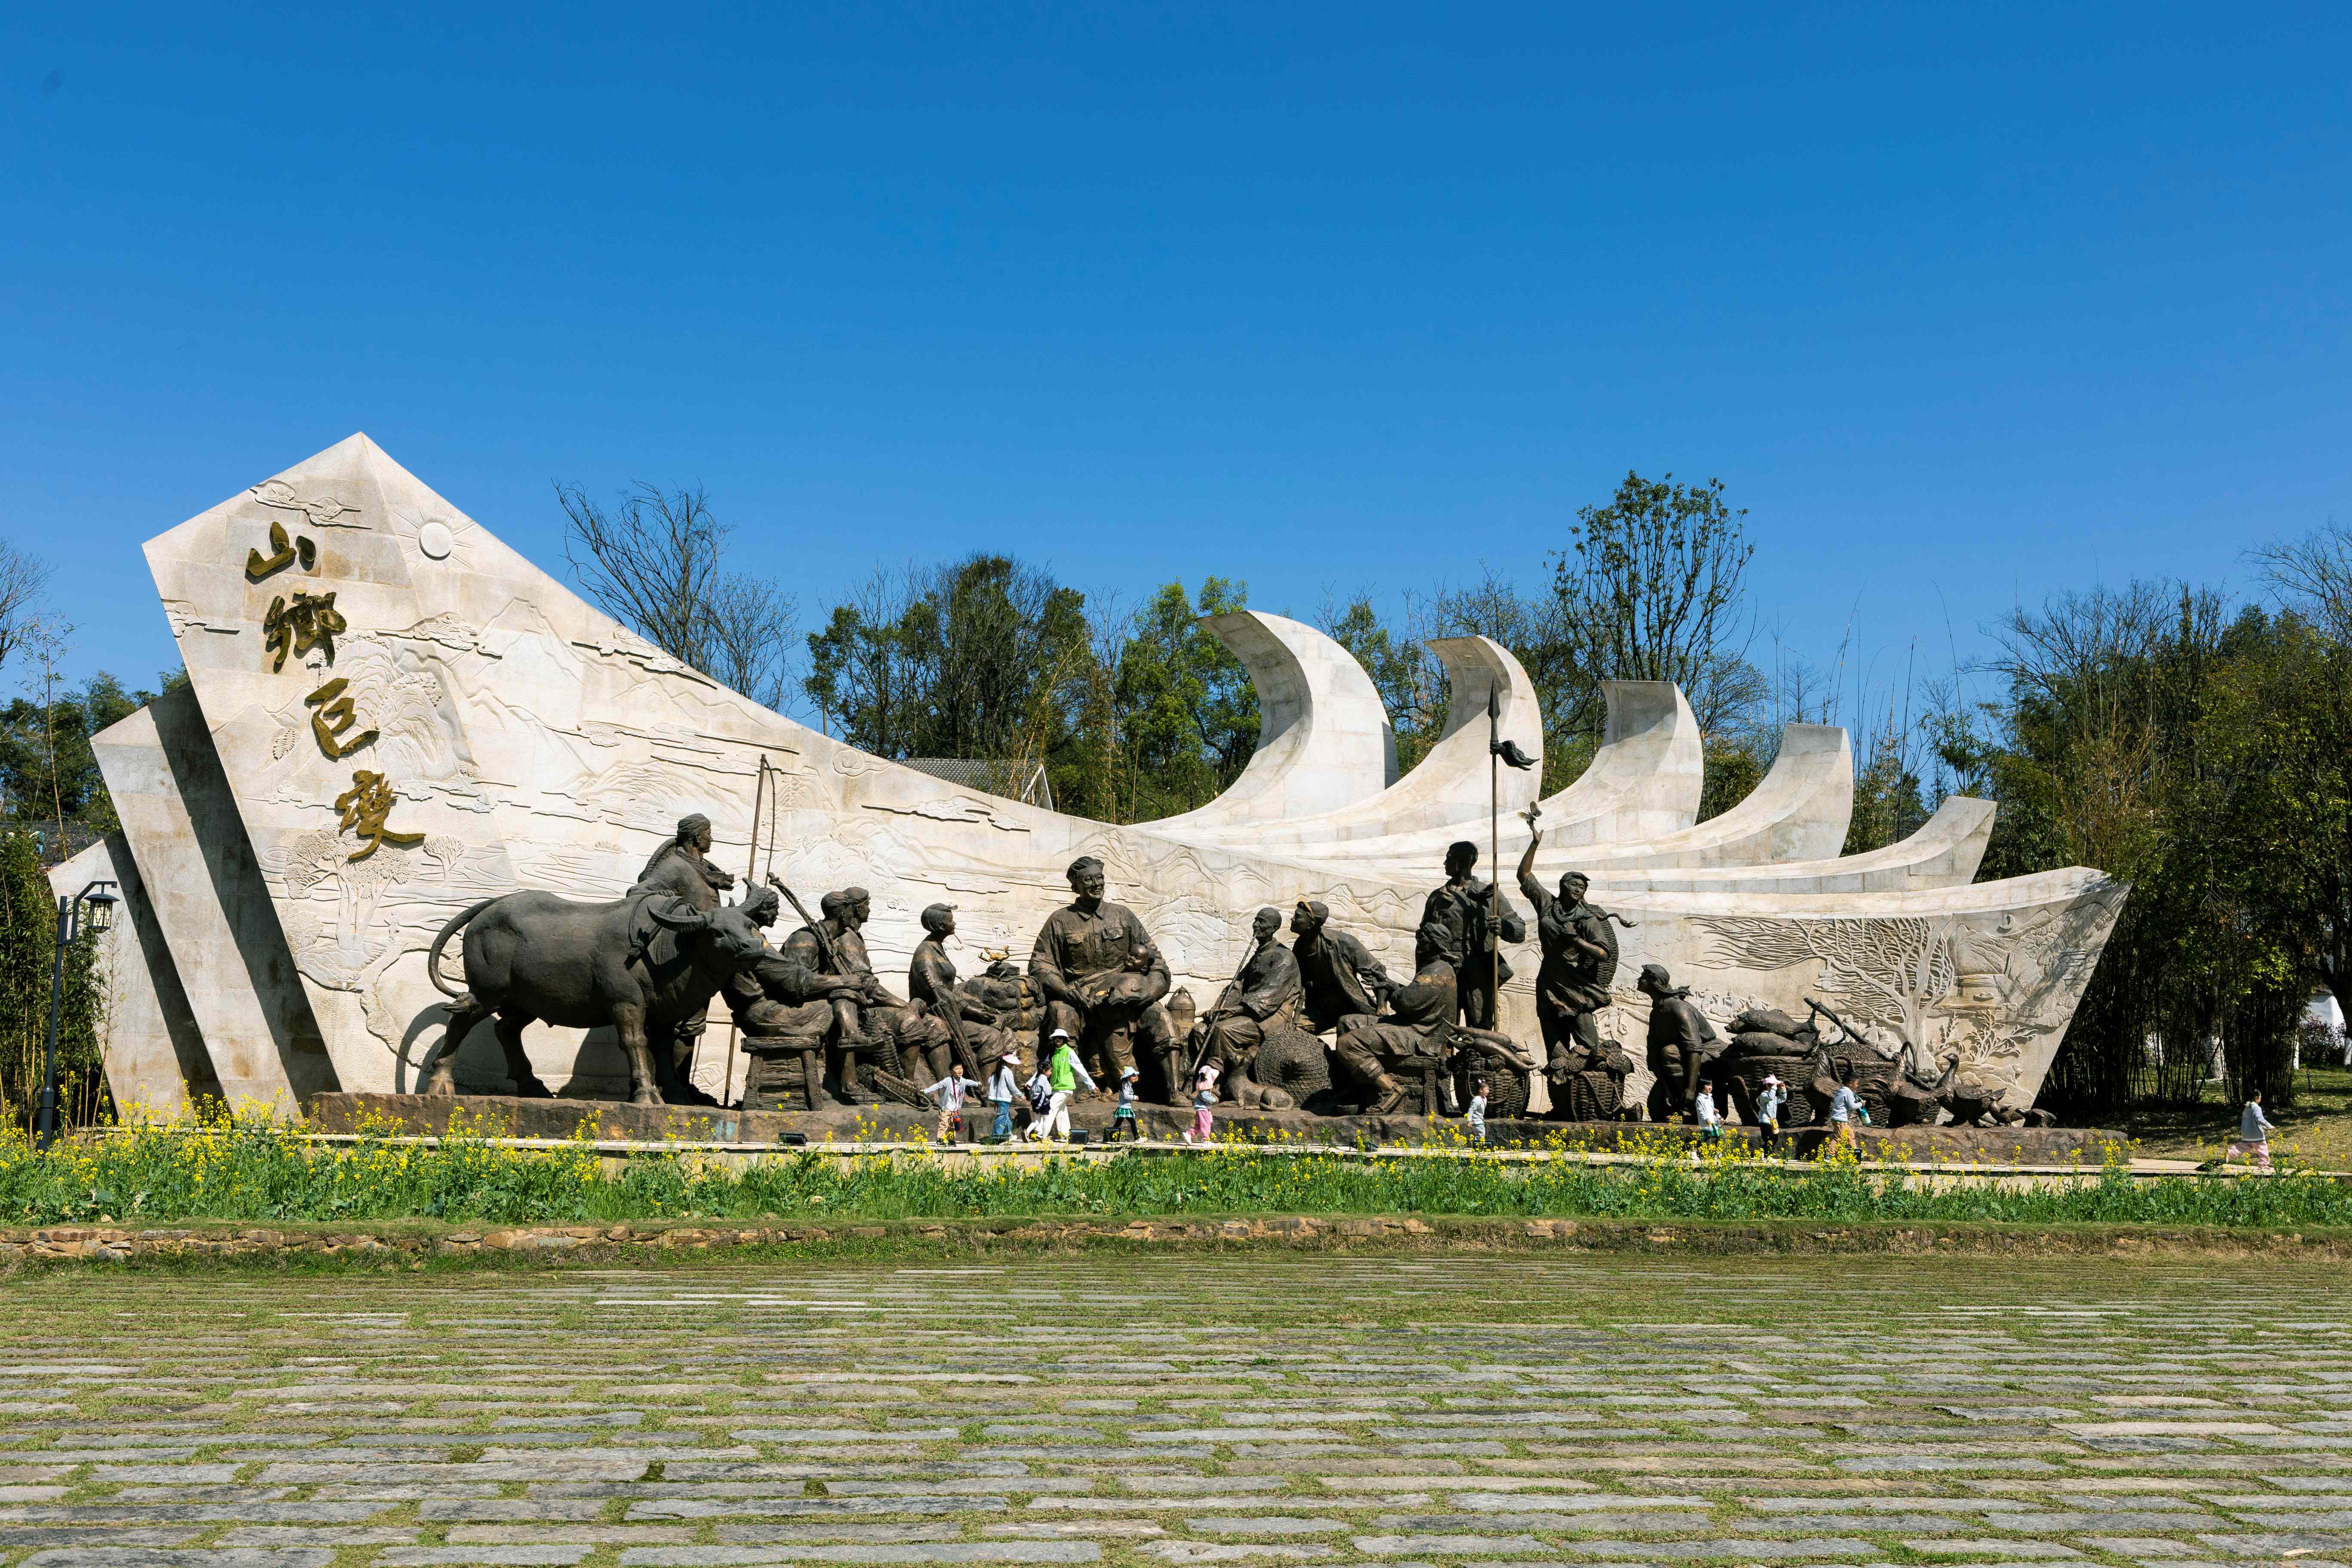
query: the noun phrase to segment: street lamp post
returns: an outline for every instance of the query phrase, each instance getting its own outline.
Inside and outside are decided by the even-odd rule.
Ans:
[[[52,990],[44,1056],[44,1083],[38,1109],[38,1147],[46,1152],[53,1143],[57,1128],[57,1047],[62,1004],[63,959],[68,946],[79,936],[82,904],[89,904],[91,930],[105,931],[110,908],[117,900],[112,879],[93,880],[73,898],[58,898],[57,942],[53,963]]]

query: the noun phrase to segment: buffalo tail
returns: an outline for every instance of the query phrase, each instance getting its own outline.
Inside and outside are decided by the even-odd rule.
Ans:
[[[453,989],[444,977],[439,967],[442,953],[449,939],[498,899],[492,898],[478,901],[451,919],[441,930],[429,949],[427,962],[427,973],[434,985],[446,995],[455,999],[463,997],[468,994],[461,989]]]

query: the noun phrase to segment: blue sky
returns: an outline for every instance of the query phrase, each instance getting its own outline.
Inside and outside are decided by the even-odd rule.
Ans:
[[[562,563],[551,482],[699,481],[736,532],[737,563],[783,576],[813,614],[878,564],[1006,548],[1130,600],[1167,578],[1243,577],[1255,605],[1310,616],[1327,593],[1429,587],[1495,567],[1528,575],[1627,468],[1724,478],[1759,546],[1751,584],[1779,644],[1828,666],[1854,618],[1871,677],[1982,654],[1980,626],[2056,588],[2152,574],[2245,584],[2244,547],[2352,514],[2352,160],[2341,6],[827,6],[824,7],[15,7],[0,38],[0,532],[54,559],[77,665],[142,678],[175,658],[136,550],[144,538],[357,429],[542,564]]]

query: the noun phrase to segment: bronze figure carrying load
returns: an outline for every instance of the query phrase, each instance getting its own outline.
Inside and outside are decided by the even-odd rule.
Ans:
[[[1478,881],[1474,874],[1479,852],[1475,844],[1464,839],[1449,846],[1444,864],[1447,880],[1427,896],[1415,942],[1415,970],[1424,972],[1433,962],[1443,961],[1454,971],[1458,1015],[1462,1021],[1477,1028],[1493,1029],[1497,1019],[1498,988],[1511,977],[1511,968],[1500,956],[1498,943],[1518,943],[1526,939],[1525,924],[1494,883]]]

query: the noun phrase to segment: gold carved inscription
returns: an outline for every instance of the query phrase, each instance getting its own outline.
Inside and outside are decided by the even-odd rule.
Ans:
[[[341,814],[339,832],[353,832],[367,842],[364,847],[347,856],[347,860],[354,862],[369,858],[385,842],[397,847],[410,847],[423,842],[424,833],[404,833],[388,828],[385,819],[397,801],[388,782],[382,773],[361,769],[352,773],[352,787],[340,795],[333,803]]]
[[[288,533],[282,523],[273,521],[270,526],[271,554],[265,558],[257,549],[248,549],[245,570],[249,580],[257,583],[299,560],[305,571],[314,570],[316,562],[316,546],[308,536],[299,536],[289,542]]]
[[[331,667],[334,659],[334,637],[348,630],[347,619],[335,608],[335,592],[315,595],[298,589],[291,597],[275,596],[263,621],[266,649],[273,655],[271,672],[280,672],[289,653],[299,658],[315,647],[322,649]],[[398,798],[383,773],[358,769],[352,773],[352,787],[339,795],[332,803],[341,815],[339,833],[352,833],[364,843],[346,858],[353,862],[368,858],[385,844],[405,848],[423,843],[425,835],[392,829],[386,821]],[[306,698],[315,739],[327,758],[340,760],[379,737],[373,727],[343,740],[357,721],[346,677],[329,679]],[[306,571],[315,567],[316,547],[307,536],[290,543],[283,525],[271,524],[271,556],[249,550],[245,570],[257,583],[299,560]],[[257,488],[256,495],[272,506],[287,503],[263,496]],[[336,513],[352,509],[331,502]]]
[[[356,722],[352,700],[345,694],[348,679],[337,677],[306,698],[305,704],[317,710],[311,714],[311,726],[319,744],[328,759],[339,760],[377,738],[378,731],[371,727],[347,742],[338,741]]]
[[[328,665],[334,660],[333,637],[348,629],[345,618],[334,606],[335,591],[317,595],[297,589],[290,604],[282,596],[275,597],[264,618],[265,648],[274,652],[271,672],[280,671],[289,650],[299,658],[316,646],[324,649]]]

